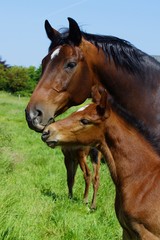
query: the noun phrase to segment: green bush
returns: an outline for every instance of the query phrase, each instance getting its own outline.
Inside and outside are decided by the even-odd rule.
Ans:
[[[41,66],[38,68],[37,68],[33,66],[28,67],[28,68],[20,66],[16,66],[8,67],[5,63],[5,61],[2,62],[0,59],[0,90],[3,91],[9,92],[18,95],[25,96],[29,96],[33,91],[41,75]]]

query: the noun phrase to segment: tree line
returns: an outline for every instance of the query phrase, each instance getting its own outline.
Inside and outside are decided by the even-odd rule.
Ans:
[[[41,75],[41,66],[40,66],[37,68],[33,66],[28,67],[16,66],[10,66],[4,61],[0,58],[0,91],[6,91],[17,95],[26,96],[30,95],[33,91]]]

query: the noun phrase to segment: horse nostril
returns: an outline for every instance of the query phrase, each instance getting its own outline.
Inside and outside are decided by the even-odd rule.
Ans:
[[[40,121],[43,115],[43,112],[41,110],[37,109],[26,110],[28,109],[26,107],[25,112],[26,120],[29,121],[33,121],[31,120],[38,119]]]
[[[25,111],[25,115],[27,122],[31,122],[32,120],[30,115],[28,111],[27,110],[26,108]]]
[[[30,128],[38,132],[42,132],[44,129],[44,128],[47,124],[47,120],[44,119],[44,115],[43,108],[38,106],[31,106],[33,107],[28,106],[25,110],[26,121],[27,121],[29,128]]]
[[[50,135],[50,131],[49,130],[47,131],[43,131],[41,138],[43,141],[46,141]]]
[[[42,111],[38,109],[36,109],[36,112],[37,116],[41,117],[42,115]]]

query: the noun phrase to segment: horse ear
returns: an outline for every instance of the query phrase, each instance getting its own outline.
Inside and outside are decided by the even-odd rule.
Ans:
[[[106,91],[103,86],[96,84],[98,85],[94,85],[91,90],[92,101],[97,104],[99,104],[101,99],[101,96],[104,91]]]
[[[104,89],[101,95],[101,97],[99,105],[102,109],[106,109],[106,108],[108,104],[108,95],[106,90]]]
[[[93,102],[97,104],[97,112],[99,115],[104,117],[107,118],[109,113],[109,105],[108,103],[110,96],[107,92],[106,89],[105,90],[102,86],[98,86],[96,85],[92,87],[92,98]]]
[[[91,90],[92,101],[97,104],[99,104],[101,97],[101,95],[99,91],[99,86],[98,85],[94,85]]]
[[[108,118],[109,116],[110,111],[109,100],[110,96],[107,92],[106,89],[103,89],[103,93],[102,91],[100,101],[97,107],[97,110],[99,114],[105,118]]]
[[[69,24],[69,34],[68,38],[75,46],[79,46],[81,42],[82,38],[82,34],[79,27],[77,23],[74,19],[70,18],[68,18]]]
[[[48,21],[49,20],[45,20],[45,27],[46,33],[49,39],[53,42],[57,37],[58,36],[60,36],[60,33],[53,28],[52,27]]]

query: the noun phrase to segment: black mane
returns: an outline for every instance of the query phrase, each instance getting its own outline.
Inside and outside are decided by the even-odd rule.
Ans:
[[[129,42],[125,40],[112,36],[95,35],[86,33],[83,33],[84,38],[92,43],[99,48],[100,47],[102,48],[105,53],[107,58],[112,59],[115,63],[115,64],[118,68],[119,66],[124,68],[130,72],[135,72],[139,71],[141,63],[143,62],[143,59],[144,53],[136,48]]]
[[[92,34],[81,31],[82,35],[85,39],[93,44],[98,48],[102,48],[108,59],[110,60],[112,59],[117,67],[117,68],[120,67],[125,69],[129,72],[134,73],[142,73],[144,68],[143,65],[144,62],[146,57],[151,61],[159,65],[160,68],[160,65],[157,60],[138,49],[133,45],[129,42],[125,40],[112,36],[108,36]],[[49,48],[49,52],[50,51],[55,47],[59,45],[67,44],[71,44],[71,43],[68,39],[68,29],[65,29],[57,38],[54,42],[52,42]]]

